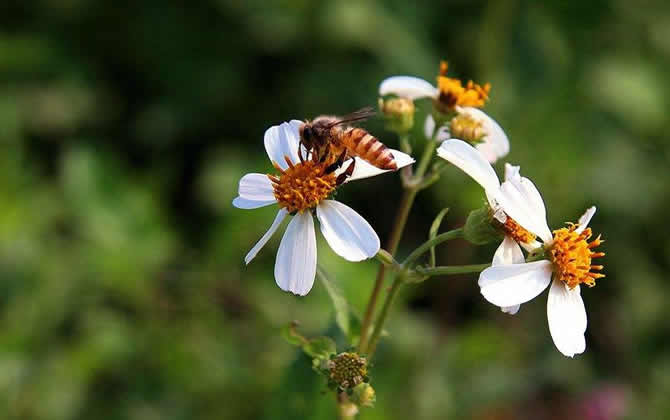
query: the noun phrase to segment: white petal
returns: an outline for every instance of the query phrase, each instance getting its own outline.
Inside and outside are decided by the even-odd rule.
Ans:
[[[379,91],[379,95],[382,96],[390,94],[394,94],[400,97],[408,98],[413,100],[418,98],[427,97],[437,97],[437,89],[431,84],[425,80],[416,77],[408,76],[394,76],[386,79],[380,84]]]
[[[446,141],[441,144],[437,151],[438,155],[464,171],[483,187],[487,193],[492,194],[496,193],[500,185],[497,175],[489,163],[477,150],[467,143],[460,140],[452,139]]]
[[[499,124],[484,112],[479,109],[470,107],[466,107],[464,108],[459,108],[459,112],[467,114],[477,121],[481,122],[483,130],[485,131],[486,135],[481,144],[477,145],[478,149],[486,150],[486,154],[488,155],[489,162],[493,163],[498,159],[508,154],[510,147],[509,140]]]
[[[520,246],[528,252],[532,252],[536,250],[541,247],[542,247],[542,244],[536,240],[532,240],[531,242],[527,243],[519,243]]]
[[[245,257],[245,263],[249,264],[251,261],[265,245],[276,231],[288,213],[285,209],[281,208],[277,214],[271,226],[268,230],[260,239],[248,253]]]
[[[352,176],[347,179],[346,182],[367,178],[382,174],[387,172],[391,172],[391,170],[382,170],[372,165],[359,157],[355,157],[356,162]],[[411,156],[398,150],[392,149],[389,148],[399,169],[414,163],[416,161]],[[344,162],[342,166],[335,171],[336,176],[343,173],[351,163],[351,159]]]
[[[299,127],[304,122],[297,120],[292,120],[289,122],[285,122],[279,125],[273,126],[266,130],[264,140],[266,151],[271,161],[275,162],[283,169],[289,167],[285,161],[285,156],[289,157],[293,163],[299,162],[298,151],[299,139]]]
[[[237,197],[233,200],[232,205],[240,209],[254,209],[277,203],[275,199],[262,201],[252,200],[246,199],[241,197]]]
[[[543,202],[533,184],[525,178],[522,178],[520,183],[516,185],[510,181],[506,181],[502,184],[498,193],[495,197],[495,201],[501,206],[507,215],[513,219],[524,228],[538,236],[546,243],[552,241],[552,235],[546,221],[546,213]]]
[[[316,239],[311,212],[297,213],[289,224],[280,244],[276,259],[274,274],[277,285],[283,290],[304,296],[311,290],[316,272]]]
[[[571,357],[577,354],[583,353],[585,349],[585,339],[584,335],[587,325],[587,317],[584,304],[580,294],[580,287],[578,286],[571,290],[562,281],[554,280],[550,289],[547,306],[547,313],[549,328],[554,343],[559,351],[566,356]]]
[[[475,145],[475,148],[483,155],[486,160],[492,164],[496,162],[499,157],[492,144],[486,142],[482,142]]]
[[[578,226],[575,231],[578,233],[580,233],[585,229],[587,228],[589,223],[596,211],[596,208],[597,207],[593,206],[586,210],[586,211],[580,218],[578,221]]]
[[[259,208],[271,204],[276,203],[271,182],[265,174],[250,173],[242,177],[239,182],[239,196],[233,200],[233,205],[238,208],[247,209]]]
[[[507,313],[511,315],[515,315],[519,311],[520,307],[520,305],[513,305],[515,306],[503,307],[500,308],[502,312]]]
[[[525,259],[521,250],[521,249],[514,239],[506,235],[500,245],[497,249],[493,257],[492,266],[515,264],[520,264],[525,262]]]
[[[510,236],[505,236],[501,244],[496,251],[493,258],[492,266],[507,264],[517,264],[524,263],[525,260],[522,252],[518,244]],[[513,315],[519,311],[521,305],[515,305],[513,306],[501,307],[501,311]]]
[[[375,256],[380,248],[380,241],[376,233],[367,221],[351,208],[334,200],[325,200],[317,206],[317,217],[320,223],[321,232],[331,247],[337,254],[350,261],[360,261]]]
[[[512,164],[506,163],[505,164],[505,175],[504,177],[505,181],[509,181],[516,182],[520,183],[521,178],[520,173],[520,166],[510,165]]]
[[[435,121],[432,115],[428,114],[425,120],[424,125],[424,134],[427,139],[433,139],[433,132],[435,128]],[[449,139],[450,138],[450,134],[446,126],[442,125],[438,130],[435,136],[434,140],[440,143]]]
[[[541,218],[546,225],[546,211],[545,207],[544,202],[538,190],[532,181],[525,177],[521,177],[520,184],[521,190],[527,199],[529,203],[533,206],[534,210]]]
[[[486,269],[481,273],[478,282],[482,294],[489,302],[502,307],[512,306],[524,303],[532,299],[542,292],[550,283],[552,272],[552,267],[549,261],[544,260],[529,263],[493,266]]]

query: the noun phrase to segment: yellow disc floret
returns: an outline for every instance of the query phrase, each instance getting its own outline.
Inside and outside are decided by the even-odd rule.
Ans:
[[[283,171],[275,162],[275,168],[281,172],[279,176],[267,175],[273,184],[274,194],[280,207],[286,208],[289,213],[299,212],[316,207],[321,201],[325,199],[335,190],[337,178],[335,174],[327,171],[327,164],[310,160],[294,164],[289,158],[284,157],[289,167]]]
[[[524,228],[520,225],[513,219],[507,215],[505,223],[501,224],[501,227],[504,233],[509,236],[517,242],[520,243],[531,244],[536,238],[536,236]]]
[[[595,272],[603,269],[603,265],[592,265],[592,259],[604,256],[605,252],[595,252],[592,250],[603,242],[599,236],[591,242],[588,242],[592,235],[591,229],[587,228],[580,232],[576,231],[578,225],[572,224],[566,228],[558,229],[553,232],[553,240],[548,249],[548,256],[554,266],[554,271],[557,279],[561,280],[571,289],[582,283],[590,287],[595,286],[595,280],[606,276],[604,274]]]
[[[446,77],[448,66],[447,62],[442,61],[440,67],[440,73],[437,79],[437,85],[439,92],[437,103],[443,111],[452,112],[456,106],[477,107],[483,107],[488,98],[491,86],[487,82],[483,87],[475,83],[471,80],[463,87],[461,80],[453,78]]]
[[[352,388],[367,380],[367,360],[355,353],[347,352],[342,352],[328,362],[329,375],[330,379],[342,389]]]
[[[475,119],[471,116],[467,114],[459,114],[453,118],[452,118],[449,129],[450,134],[452,138],[463,140],[472,144],[476,144],[482,142],[486,134],[481,121]]]

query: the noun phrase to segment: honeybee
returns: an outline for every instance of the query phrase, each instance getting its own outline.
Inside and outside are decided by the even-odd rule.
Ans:
[[[312,152],[312,160],[331,163],[330,168],[333,170],[340,167],[348,158],[358,157],[378,168],[386,170],[397,170],[398,168],[393,154],[382,142],[362,128],[347,126],[346,124],[367,119],[375,114],[373,108],[367,107],[341,117],[331,116],[318,116],[314,120],[306,122],[299,127],[300,143],[307,152]],[[355,161],[352,162],[343,175],[350,176],[353,172]],[[299,147],[300,158],[304,159],[302,155],[302,147]]]

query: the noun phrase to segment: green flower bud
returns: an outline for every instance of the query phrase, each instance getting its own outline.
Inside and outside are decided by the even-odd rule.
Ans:
[[[413,101],[407,98],[398,97],[385,100],[381,98],[379,100],[379,107],[381,112],[385,117],[388,130],[401,134],[402,133],[406,133],[411,130],[414,124],[414,119],[415,107]]]
[[[355,353],[343,352],[328,361],[329,376],[330,380],[343,390],[352,388],[364,382],[367,376],[367,360]]]
[[[362,407],[372,407],[376,400],[376,395],[375,391],[371,385],[367,383],[362,383],[353,388],[353,392],[350,398],[355,403]]]
[[[464,227],[464,236],[466,240],[476,245],[481,245],[496,241],[500,241],[502,237],[501,232],[495,227],[493,218],[490,207],[488,205],[470,212]]]

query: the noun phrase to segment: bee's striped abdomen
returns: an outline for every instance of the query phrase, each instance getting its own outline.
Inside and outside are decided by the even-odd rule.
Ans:
[[[358,156],[374,166],[386,170],[397,170],[397,165],[393,155],[389,149],[380,141],[366,131],[360,128],[348,128],[342,135],[342,141],[346,146],[352,155]]]

